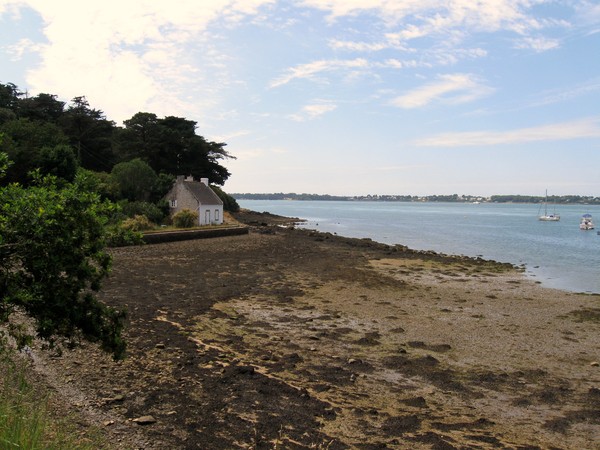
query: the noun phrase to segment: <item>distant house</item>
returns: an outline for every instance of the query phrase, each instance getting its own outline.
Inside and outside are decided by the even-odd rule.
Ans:
[[[208,185],[208,178],[203,178],[199,181],[194,181],[192,177],[178,176],[176,181],[171,189],[164,198],[169,202],[171,216],[182,210],[187,209],[198,213],[199,225],[223,224],[223,202]]]

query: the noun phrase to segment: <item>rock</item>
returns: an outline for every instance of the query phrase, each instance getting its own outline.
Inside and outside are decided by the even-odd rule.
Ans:
[[[156,420],[153,416],[149,415],[145,415],[147,416],[142,416],[133,420],[133,422],[134,422],[140,425],[147,425],[152,424],[156,422]]]
[[[155,348],[159,349],[163,349],[165,348],[165,344],[163,343],[159,343],[155,345]]]
[[[600,363],[596,361],[593,362],[592,363],[591,361],[590,366],[595,367],[599,367],[600,365]]]
[[[115,403],[124,401],[125,398],[124,395],[119,394],[109,398],[104,398],[101,400],[105,403]]]

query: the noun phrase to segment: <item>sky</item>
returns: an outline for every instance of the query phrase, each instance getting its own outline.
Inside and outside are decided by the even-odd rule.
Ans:
[[[28,94],[51,93],[66,102],[81,95],[118,125],[138,112],[151,112],[163,117],[171,115],[197,121],[197,133],[210,141],[224,142],[233,158],[223,163],[232,174],[223,188],[228,193],[303,193],[345,195],[392,194],[413,195],[457,194],[487,196],[497,194],[550,195],[600,195],[600,0],[156,0],[104,0],[100,3],[75,0],[0,0],[0,83],[13,83]]]

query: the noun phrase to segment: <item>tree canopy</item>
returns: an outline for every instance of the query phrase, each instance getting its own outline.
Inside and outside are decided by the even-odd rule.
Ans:
[[[31,97],[27,96],[12,83],[0,84],[0,131],[7,135],[1,151],[6,151],[15,164],[8,173],[4,183],[15,181],[28,183],[27,174],[32,167],[39,167],[40,154],[42,147],[70,146],[78,166],[87,170],[110,173],[115,165],[138,158],[150,166],[159,176],[163,174],[172,177],[179,175],[191,175],[197,178],[207,178],[214,184],[223,186],[231,174],[222,164],[225,160],[235,158],[225,150],[226,143],[209,141],[196,132],[197,122],[182,117],[170,116],[161,118],[150,112],[139,112],[123,122],[122,128],[105,116],[104,112],[91,106],[85,96],[74,97],[68,104],[57,99],[56,95],[44,93]],[[62,176],[66,164],[56,161],[63,169],[48,167],[49,162],[46,157],[44,171]],[[56,149],[55,155],[61,153]]]

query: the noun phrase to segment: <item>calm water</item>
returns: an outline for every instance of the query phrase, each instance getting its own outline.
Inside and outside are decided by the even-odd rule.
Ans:
[[[237,200],[241,207],[261,212],[265,211],[286,216],[299,217],[308,221],[303,227],[329,232],[348,237],[370,238],[376,241],[388,244],[402,244],[414,249],[481,257],[525,266],[528,275],[541,282],[545,286],[578,292],[600,293],[600,237],[597,233],[600,228],[600,206],[577,205],[557,206],[556,212],[561,215],[561,222],[542,222],[537,220],[539,205],[491,204],[372,202],[285,201]],[[597,229],[589,231],[580,231],[578,227],[580,216],[585,213],[592,213]]]

